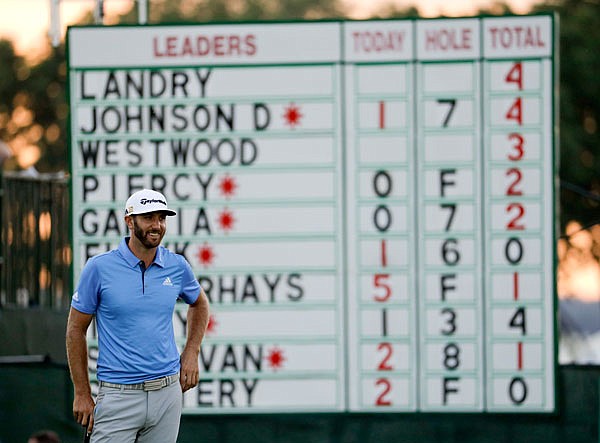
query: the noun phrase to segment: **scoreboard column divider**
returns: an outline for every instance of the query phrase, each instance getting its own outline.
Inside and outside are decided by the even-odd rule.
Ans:
[[[421,396],[420,396],[422,380],[420,376],[421,370],[420,345],[420,318],[419,314],[420,310],[421,295],[419,262],[420,258],[418,243],[420,232],[420,228],[418,214],[418,192],[419,188],[418,173],[418,148],[419,144],[418,129],[419,124],[417,83],[419,82],[418,73],[418,59],[417,30],[416,19],[412,19],[413,47],[412,73],[413,79],[412,107],[414,116],[413,121],[413,143],[412,147],[413,153],[413,175],[412,179],[413,187],[413,201],[415,202],[413,215],[414,221],[414,231],[415,245],[413,258],[415,261],[414,291],[416,316],[414,328],[416,348],[416,362],[415,366],[416,380],[416,393],[417,391],[416,405],[417,411],[421,411]]]
[[[343,306],[344,332],[342,340],[342,344],[344,351],[344,393],[343,397],[346,410],[350,410],[350,376],[349,351],[349,340],[347,331],[350,325],[350,321],[349,304],[347,298],[349,285],[348,281],[351,277],[348,272],[348,223],[346,215],[348,214],[348,205],[347,174],[354,173],[348,167],[347,163],[346,142],[347,137],[346,130],[346,75],[345,46],[345,22],[341,22],[339,27],[340,37],[340,57],[338,61],[340,80],[339,84],[340,100],[340,121],[341,127],[340,131],[341,137],[341,173],[342,187],[341,185],[342,201],[342,255],[343,277],[340,282],[342,287],[341,292],[343,299]]]
[[[480,59],[479,57],[480,69],[479,73],[480,87],[480,147],[481,151],[480,158],[480,167],[482,182],[480,185],[482,191],[480,195],[480,218],[482,230],[481,243],[481,256],[482,260],[481,267],[481,289],[482,309],[481,313],[482,345],[482,355],[480,360],[482,365],[482,407],[484,411],[487,410],[487,339],[486,332],[488,300],[487,297],[487,288],[485,280],[486,259],[487,259],[485,246],[486,240],[486,210],[485,201],[487,188],[486,183],[485,167],[487,159],[486,145],[485,141],[486,133],[485,121],[487,117],[486,113],[485,98],[485,73],[484,32],[483,21],[480,17],[479,22],[479,27],[480,37],[479,41],[480,49]]]

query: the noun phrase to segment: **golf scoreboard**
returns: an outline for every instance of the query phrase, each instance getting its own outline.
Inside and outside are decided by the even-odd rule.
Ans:
[[[87,259],[116,247],[125,234],[124,203],[130,194],[145,187],[161,191],[179,215],[169,218],[163,246],[186,257],[209,299],[212,313],[199,358],[200,384],[184,394],[184,413],[399,412],[554,412],[556,404],[555,231],[557,21],[552,15],[428,19],[225,24],[71,27],[68,31],[68,58],[74,285]],[[177,345],[185,344],[187,304],[178,302],[173,316]],[[95,385],[96,329],[88,331],[90,378]]]

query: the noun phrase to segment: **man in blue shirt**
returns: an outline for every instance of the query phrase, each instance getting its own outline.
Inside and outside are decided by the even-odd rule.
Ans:
[[[166,232],[166,217],[177,214],[168,208],[166,198],[157,191],[145,189],[131,195],[125,205],[125,220],[131,235],[123,239],[118,248],[91,258],[83,269],[77,289],[73,296],[67,327],[66,341],[69,366],[74,386],[73,412],[77,422],[86,427],[93,443],[110,442],[167,443],[176,441],[179,428],[183,392],[197,385],[199,377],[198,359],[200,347],[208,322],[209,315],[208,300],[184,257],[173,253],[159,245]],[[86,332],[95,314],[98,333],[98,348],[97,375],[100,387],[95,405],[92,398],[89,380]],[[176,346],[172,322],[174,307],[179,297],[189,305],[187,316],[187,341],[180,356]]]

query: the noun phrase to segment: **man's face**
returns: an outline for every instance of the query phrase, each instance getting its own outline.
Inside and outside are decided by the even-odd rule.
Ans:
[[[149,249],[157,247],[160,243],[166,232],[166,215],[162,212],[153,212],[151,213],[143,214],[132,216],[133,230],[133,234],[139,241],[142,245]]]

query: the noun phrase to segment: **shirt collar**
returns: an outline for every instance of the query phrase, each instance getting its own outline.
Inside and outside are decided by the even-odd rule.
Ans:
[[[139,258],[133,254],[133,252],[129,249],[128,244],[130,237],[124,237],[119,244],[118,250],[123,257],[131,268],[138,266],[140,262]],[[156,250],[156,254],[153,262],[161,267],[164,267],[164,253],[163,249],[160,245]]]

